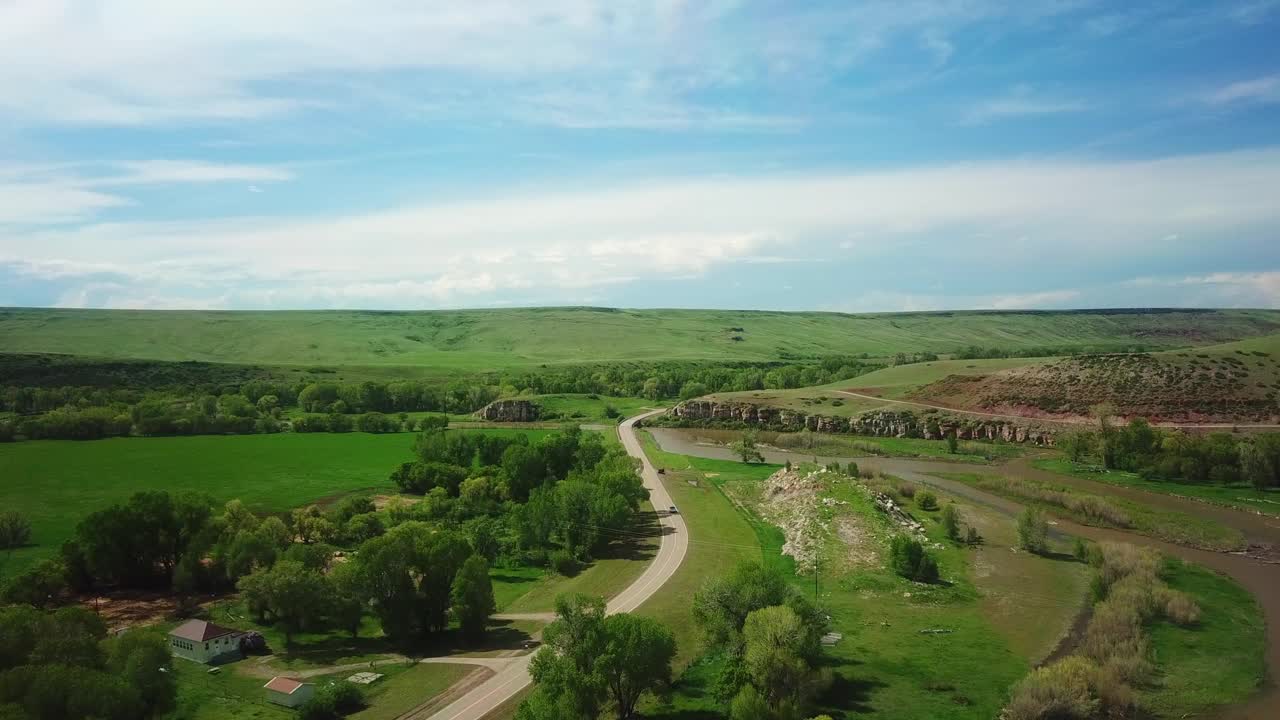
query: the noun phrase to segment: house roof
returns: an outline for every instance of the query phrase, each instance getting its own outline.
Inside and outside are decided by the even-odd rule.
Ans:
[[[285,694],[292,694],[306,684],[291,678],[277,676],[273,678],[267,683],[263,687],[267,689]]]
[[[227,628],[202,620],[192,619],[170,631],[170,635],[196,642],[202,642],[232,634],[239,634],[240,631]]]

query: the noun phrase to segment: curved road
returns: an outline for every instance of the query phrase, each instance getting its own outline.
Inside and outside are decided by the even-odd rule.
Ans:
[[[621,441],[628,454],[641,460],[643,485],[649,490],[651,503],[658,513],[661,530],[659,549],[649,566],[632,584],[612,598],[607,605],[607,613],[628,612],[636,608],[660,589],[679,567],[687,551],[688,537],[682,516],[666,514],[663,510],[673,504],[657,473],[642,451],[633,426],[638,421],[664,411],[660,409],[624,420],[618,428]],[[528,669],[533,653],[513,659],[499,669],[494,675],[453,702],[430,716],[428,720],[480,720],[513,697],[532,682]]]

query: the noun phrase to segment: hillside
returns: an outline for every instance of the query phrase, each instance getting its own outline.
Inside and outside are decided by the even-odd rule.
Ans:
[[[962,409],[1033,416],[1087,416],[1093,406],[1104,403],[1112,405],[1118,415],[1146,417],[1155,421],[1186,422],[1275,422],[1280,410],[1280,335],[1186,351],[1118,355],[1081,356],[1007,369],[980,375],[953,374],[910,391],[906,399]]]
[[[0,348],[9,353],[53,353],[112,359],[138,359],[274,365],[375,366],[428,366],[442,370],[479,370],[531,367],[543,364],[665,360],[774,361],[837,354],[951,353],[972,346],[1018,351],[1057,349],[1127,350],[1135,346],[1158,349],[1227,342],[1280,331],[1280,312],[1193,310],[954,312],[852,315],[835,313],[690,310],[625,310],[594,308],[534,308],[423,312],[309,311],[246,312],[0,309]]]

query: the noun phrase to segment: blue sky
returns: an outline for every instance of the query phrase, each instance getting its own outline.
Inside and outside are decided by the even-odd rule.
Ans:
[[[467,2],[319,0],[0,0],[0,306],[183,308],[419,308],[567,304],[876,311],[969,308],[1280,305],[1280,0],[1160,2],[924,0],[816,2],[501,0]]]

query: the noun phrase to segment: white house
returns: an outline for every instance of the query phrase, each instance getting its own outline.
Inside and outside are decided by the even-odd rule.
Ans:
[[[313,684],[301,682],[291,678],[276,676],[263,686],[267,692],[267,700],[276,704],[292,708],[300,706],[312,697],[315,689]]]
[[[216,660],[226,660],[240,658],[240,641],[245,633],[201,620],[192,619],[169,632],[170,651],[176,656],[207,664]]]

